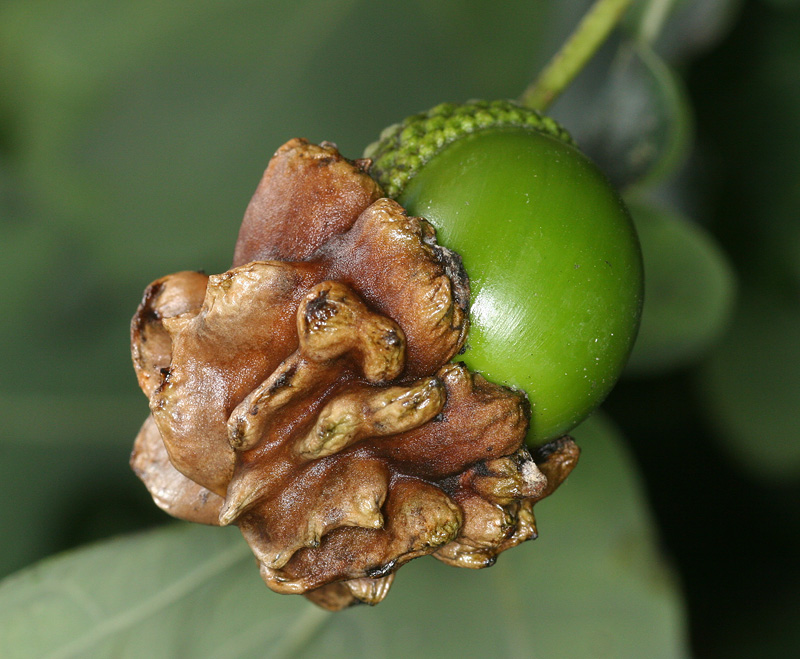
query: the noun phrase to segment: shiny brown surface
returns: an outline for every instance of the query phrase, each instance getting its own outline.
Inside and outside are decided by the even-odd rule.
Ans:
[[[363,161],[349,162],[341,156],[335,146],[325,143],[318,146],[298,138],[289,141],[278,149],[269,164],[246,211],[237,242],[233,262],[234,266],[258,260],[272,260],[295,261],[307,259],[331,237],[347,231],[363,210],[383,195],[379,186],[362,168],[367,164]]]

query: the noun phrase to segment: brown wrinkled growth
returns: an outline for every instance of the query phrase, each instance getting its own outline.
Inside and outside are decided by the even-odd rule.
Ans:
[[[468,284],[457,256],[436,243],[433,228],[422,219],[409,217],[366,173],[369,162],[344,160],[333,145],[292,140],[276,152],[247,210],[235,251],[234,268],[216,276],[184,271],[158,280],[148,287],[132,323],[132,356],[141,388],[150,400],[151,414],[137,437],[131,463],[159,506],[176,517],[209,524],[237,524],[257,557],[264,582],[279,593],[302,593],[320,605],[335,610],[358,602],[377,603],[386,595],[398,566],[428,553],[452,565],[477,568],[493,564],[498,553],[536,535],[532,504],[551,493],[573,468],[579,451],[568,437],[548,445],[532,457],[523,444],[530,413],[525,395],[498,386],[450,361],[463,346],[467,329]]]

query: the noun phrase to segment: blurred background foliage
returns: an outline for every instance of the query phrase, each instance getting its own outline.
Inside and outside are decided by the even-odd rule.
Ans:
[[[160,275],[184,269],[227,270],[242,213],[273,150],[292,136],[335,141],[346,156],[355,157],[389,124],[440,102],[518,96],[564,39],[590,2],[443,0],[377,3],[364,0],[224,1],[6,0],[0,7],[0,257],[4,278],[0,300],[0,474],[7,500],[0,510],[0,577],[64,549],[167,522],[126,465],[131,443],[148,409],[129,364],[128,323],[145,286]],[[780,657],[800,655],[800,540],[800,96],[800,3],[792,0],[678,0],[658,35],[648,32],[648,12],[656,3],[637,0],[622,26],[551,111],[624,192],[639,230],[649,279],[641,335],[625,376],[604,407],[618,428],[601,419],[586,431],[586,452],[569,505],[543,507],[542,537],[526,549],[535,581],[539,545],[554,573],[539,583],[574,638],[591,639],[601,621],[607,638],[590,647],[607,656],[656,656],[651,646],[632,647],[618,640],[635,628],[662,630],[661,656],[736,657]],[[629,524],[643,553],[625,554],[634,575],[638,559],[666,575],[657,595],[625,589],[626,569],[599,562],[599,528],[615,538],[614,506],[637,511]],[[317,634],[314,619],[292,652],[338,646],[392,628],[388,617],[367,633],[364,613],[349,613]],[[410,589],[378,607],[413,629],[423,593],[458,578],[433,567],[408,569]],[[261,581],[249,560],[241,578],[249,602],[269,601],[265,612],[300,611],[302,600],[246,590]],[[587,535],[569,535],[570,523],[583,524],[597,497],[616,488],[625,493],[624,505],[610,495]],[[0,591],[0,615],[9,615],[8,598],[30,596],[29,581],[12,578]],[[155,536],[166,552],[204,539],[171,530]],[[600,456],[628,452],[603,478],[590,462],[594,445]],[[587,657],[587,647],[565,636],[558,656]],[[377,647],[392,657],[403,638],[386,631]],[[454,624],[476,614],[462,610],[471,590],[454,597]],[[494,584],[510,569],[526,571],[525,561],[500,559]],[[200,631],[184,622],[170,628],[172,644]],[[537,620],[514,620],[527,627],[514,651],[522,657]],[[569,581],[567,560],[601,577]],[[110,565],[134,545],[102,546]],[[546,612],[533,587],[519,606]],[[653,615],[644,622],[633,613],[639,606]],[[452,602],[438,593],[433,601],[443,609]],[[544,640],[542,657],[558,650]]]

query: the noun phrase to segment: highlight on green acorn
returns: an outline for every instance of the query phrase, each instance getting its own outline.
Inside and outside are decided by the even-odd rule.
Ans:
[[[643,298],[643,267],[637,235],[626,207],[600,170],[577,147],[567,132],[550,118],[510,101],[473,101],[462,105],[442,104],[386,129],[363,154],[374,161],[369,174],[412,215],[426,218],[436,229],[438,242],[460,254],[471,284],[470,328],[464,353],[457,358],[491,381],[527,392],[533,416],[526,442],[535,446],[566,433],[587,417],[608,395],[625,366],[638,330]]]

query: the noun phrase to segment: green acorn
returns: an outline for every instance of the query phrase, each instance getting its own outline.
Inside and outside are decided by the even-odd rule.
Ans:
[[[577,148],[567,132],[552,119],[509,101],[475,101],[462,105],[443,104],[390,127],[364,153],[374,161],[370,174],[412,215],[424,217],[437,229],[438,242],[461,254],[471,285],[471,325],[463,362],[493,381],[526,391],[534,410],[527,442],[535,445],[564,434],[589,415],[605,398],[618,379],[632,348],[639,324],[643,295],[643,270],[638,240],[625,204],[596,166]]]

